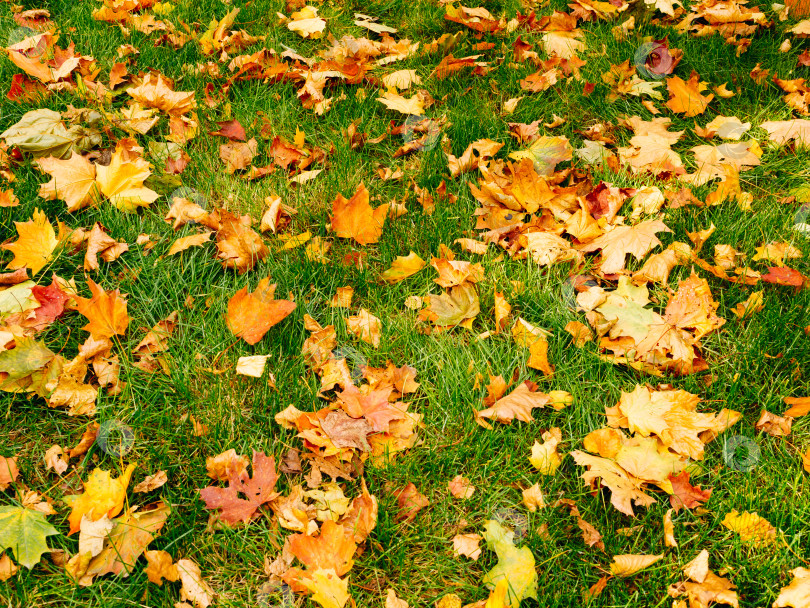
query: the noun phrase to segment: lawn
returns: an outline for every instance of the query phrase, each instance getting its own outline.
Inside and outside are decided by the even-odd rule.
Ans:
[[[42,4],[1,6],[0,123],[0,582],[2,606],[279,606],[369,607],[668,606],[810,607],[810,286],[810,42],[810,24],[780,6],[737,2],[470,1],[471,6],[427,0],[188,2],[56,0]]]

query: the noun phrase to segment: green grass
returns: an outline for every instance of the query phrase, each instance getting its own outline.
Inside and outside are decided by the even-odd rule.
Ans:
[[[601,361],[593,344],[577,350],[564,328],[569,321],[584,319],[560,301],[567,265],[541,269],[529,261],[504,260],[492,247],[484,257],[457,252],[457,258],[482,262],[486,272],[475,329],[423,336],[404,298],[440,292],[430,268],[397,285],[384,285],[378,274],[412,249],[425,260],[458,237],[474,236],[473,172],[450,180],[442,147],[394,160],[397,137],[353,151],[340,134],[354,119],[371,138],[383,133],[395,115],[376,101],[376,87],[365,83],[366,99],[355,97],[357,87],[337,84],[328,95],[347,96],[321,118],[302,108],[291,84],[235,83],[227,105],[212,110],[200,103],[208,80],[185,69],[205,60],[194,41],[179,50],[154,45],[155,35],[123,35],[119,28],[91,19],[96,2],[46,2],[62,36],[61,47],[74,41],[78,53],[93,55],[106,76],[122,43],[140,48],[130,72],[157,70],[176,80],[176,89],[196,91],[201,134],[186,147],[192,161],[179,180],[203,193],[210,203],[260,217],[264,198],[274,192],[299,211],[288,230],[332,239],[329,266],[308,261],[302,249],[276,250],[246,275],[221,269],[212,243],[164,258],[174,238],[195,232],[190,226],[175,234],[163,218],[170,204],[167,195],[137,215],[123,215],[108,204],[69,215],[63,202],[37,198],[43,176],[27,161],[15,168],[19,207],[0,210],[0,241],[14,236],[13,221],[27,221],[36,207],[76,228],[102,223],[114,239],[132,244],[129,252],[89,276],[108,289],[119,288],[127,297],[131,324],[117,347],[125,389],[114,397],[100,391],[96,421],[118,420],[133,428],[137,440],[123,463],[95,447],[64,480],[44,468],[43,454],[50,445],[73,446],[91,421],[48,408],[41,398],[0,394],[0,455],[17,456],[25,485],[56,500],[57,513],[48,520],[64,534],[49,538],[51,547],[77,552],[77,535],[66,537],[68,509],[60,499],[78,491],[94,466],[121,471],[126,461],[139,463],[132,484],[162,469],[170,482],[149,495],[128,494],[132,505],[160,499],[173,507],[162,533],[149,547],[195,560],[217,594],[219,606],[265,606],[256,599],[265,580],[264,560],[275,558],[286,534],[267,514],[243,528],[211,530],[196,489],[206,486],[205,458],[234,447],[240,454],[262,449],[278,458],[301,441],[272,420],[289,403],[307,412],[324,406],[319,381],[302,363],[303,314],[336,326],[339,345],[355,347],[372,366],[410,364],[418,370],[419,391],[405,400],[425,418],[419,444],[385,467],[365,466],[365,480],[380,502],[379,521],[351,573],[350,591],[358,607],[382,606],[388,586],[412,606],[428,606],[451,591],[469,603],[489,596],[480,579],[496,560],[489,550],[477,562],[452,557],[451,537],[461,530],[478,533],[498,509],[514,508],[527,514],[530,528],[525,540],[539,566],[541,606],[581,606],[582,593],[602,576],[615,553],[664,553],[666,558],[631,579],[613,579],[592,606],[669,606],[666,587],[680,579],[680,568],[704,547],[711,552],[711,567],[737,584],[742,606],[769,606],[789,579],[788,571],[810,561],[810,484],[799,459],[810,443],[810,426],[800,418],[787,439],[760,434],[753,428],[761,409],[783,413],[782,397],[810,395],[810,291],[764,285],[765,309],[742,323],[730,311],[753,290],[706,275],[727,325],[703,342],[709,373],[659,380],[701,395],[707,409],[733,408],[745,416],[727,435],[750,436],[762,452],[758,465],[748,473],[733,471],[722,460],[723,437],[709,445],[694,483],[714,490],[705,510],[681,511],[674,517],[679,549],[664,549],[662,518],[669,505],[665,493],[655,492],[659,502],[629,519],[610,506],[608,492],[590,493],[579,477],[583,471],[568,457],[554,477],[540,477],[528,462],[531,444],[553,425],[562,428],[564,453],[580,448],[583,436],[604,424],[604,409],[636,385],[660,381]],[[497,45],[483,57],[495,68],[483,79],[464,70],[440,81],[428,78],[440,56],[413,56],[396,67],[417,70],[437,103],[428,114],[447,117],[446,137],[455,156],[480,137],[505,142],[499,157],[521,148],[508,132],[507,122],[551,121],[553,113],[568,118],[554,133],[581,145],[580,130],[595,122],[613,123],[623,114],[653,118],[635,97],[607,104],[600,74],[633,55],[643,36],[664,37],[685,55],[675,74],[686,78],[694,68],[712,86],[736,82],[742,93],[729,99],[715,99],[697,120],[670,114],[673,130],[688,130],[675,148],[688,163],[690,147],[704,143],[692,130],[722,113],[755,124],[792,117],[771,80],[758,87],[747,75],[758,62],[783,78],[806,77],[808,68],[796,68],[796,56],[809,45],[797,39],[789,53],[777,52],[789,23],[779,23],[757,33],[748,52],[737,58],[720,37],[692,38],[658,25],[640,23],[624,42],[614,41],[610,29],[619,22],[582,23],[588,46],[581,78],[598,84],[591,96],[582,95],[583,81],[562,81],[545,93],[525,94],[517,83],[536,69],[512,64],[511,45],[517,37],[538,44],[539,35],[522,30],[490,37]],[[810,152],[766,147],[761,166],[742,174],[743,189],[754,193],[753,213],[741,212],[735,203],[666,211],[664,244],[688,240],[685,232],[718,226],[703,251],[723,242],[753,257],[756,247],[770,240],[788,240],[805,253],[793,266],[808,275],[810,242],[791,230],[797,206],[777,202],[791,189],[807,183]],[[299,127],[309,143],[330,150],[327,169],[314,181],[294,187],[280,171],[256,183],[225,175],[218,153],[219,138],[206,136],[216,121],[236,117],[258,139],[261,111],[277,134],[291,140]],[[11,606],[172,606],[178,599],[178,584],[149,584],[140,562],[129,577],[100,576],[91,587],[79,588],[48,559],[0,584],[0,604]],[[541,410],[533,423],[483,429],[474,422],[473,411],[481,409],[485,388],[473,389],[476,374],[490,372],[573,393],[574,405],[561,411]],[[380,243],[365,248],[369,264],[362,270],[339,263],[355,247],[326,230],[335,195],[350,195],[363,180],[375,206],[393,198],[409,200],[409,214],[386,224]],[[326,2],[321,9],[333,37],[364,32],[352,24],[355,10],[377,16],[414,42],[465,29],[442,19],[443,7],[429,1]],[[233,338],[223,319],[230,296],[270,275],[280,298],[292,293],[299,307],[254,347]],[[551,380],[526,367],[526,353],[506,333],[478,341],[477,334],[494,328],[493,290],[504,290],[516,316],[553,332],[549,355],[558,372]],[[243,6],[234,28],[268,36],[263,45],[281,51],[283,43],[309,58],[325,43],[302,39],[276,23],[276,11],[288,12],[281,1],[263,0]],[[172,374],[147,374],[134,367],[130,352],[151,326],[175,309],[181,314],[166,357]],[[551,498],[562,492],[604,536],[605,552],[585,546],[575,520],[562,508],[526,512],[519,490],[537,482]],[[754,550],[719,523],[731,509],[757,512],[782,531],[786,546]],[[39,337],[50,349],[72,359],[85,335],[82,316],[70,312]],[[238,4],[182,0],[168,20],[204,27]],[[379,350],[351,338],[344,318],[362,306],[383,320],[383,338]],[[389,489],[413,482],[432,502],[412,523],[396,523],[396,501]],[[458,201],[425,216],[414,199],[410,180],[433,191],[443,179]],[[234,374],[238,356],[267,353],[276,386]],[[63,252],[40,276],[74,277],[84,296],[83,253]],[[592,178],[630,187],[657,183],[651,176],[595,170]],[[446,483],[460,473],[478,488],[471,500],[451,500]],[[0,128],[6,129],[35,106],[3,101]],[[328,307],[336,288],[349,285],[356,290],[351,311]],[[58,93],[41,105],[59,110],[85,105],[70,93]],[[494,14],[528,12],[518,1],[483,3]],[[376,167],[403,168],[405,180],[381,182]],[[158,237],[152,252],[132,245],[141,232]],[[526,94],[511,117],[499,115],[504,100]],[[478,40],[468,31],[453,55],[465,57]],[[6,5],[0,12],[0,35],[16,26]],[[17,67],[0,58],[0,82],[8,84]],[[195,437],[186,413],[209,426],[208,435]],[[673,288],[694,269],[677,267],[668,282]],[[616,146],[625,146],[632,133],[617,127]],[[256,166],[268,164],[267,141],[262,141]],[[347,497],[357,494],[360,481],[343,484]],[[282,475],[280,492],[302,480]],[[701,200],[715,187],[711,184],[693,190]],[[165,134],[159,129],[140,139],[142,145]],[[567,8],[557,0],[537,15]],[[12,490],[0,495],[0,505],[15,502]],[[509,281],[523,281],[526,290],[517,294]],[[207,372],[212,366],[231,369],[220,376]],[[756,128],[751,133],[764,143],[767,134]],[[666,302],[666,291],[656,287],[658,302]],[[152,186],[166,195],[177,186]],[[616,531],[639,525],[630,537]]]

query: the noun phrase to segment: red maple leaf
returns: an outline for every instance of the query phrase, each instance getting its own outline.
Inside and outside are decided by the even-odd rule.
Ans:
[[[279,495],[274,489],[278,477],[274,458],[261,452],[253,451],[253,478],[249,477],[246,471],[239,473],[235,467],[229,469],[229,485],[225,488],[210,486],[199,490],[201,497],[206,504],[206,509],[220,509],[219,518],[224,522],[231,525],[240,522],[246,522],[257,516],[256,511],[264,504],[273,500]],[[239,494],[243,494],[246,498],[240,498]]]
[[[766,274],[761,276],[761,279],[766,282],[781,285],[800,287],[807,279],[802,274],[795,270],[788,267],[769,267],[769,272]]]
[[[698,506],[708,500],[712,493],[712,489],[703,490],[699,487],[693,486],[689,483],[689,473],[684,470],[676,476],[670,475],[669,478],[673,489],[673,493],[670,497],[670,502],[673,509],[676,512],[684,507],[690,509]]]

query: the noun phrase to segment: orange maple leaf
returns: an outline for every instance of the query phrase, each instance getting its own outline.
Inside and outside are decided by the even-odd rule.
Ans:
[[[362,182],[352,197],[348,200],[339,193],[335,199],[332,206],[333,215],[330,220],[333,231],[341,238],[352,238],[361,245],[378,242],[384,225],[388,210],[388,204],[384,204],[374,209],[369,205],[369,193]]]
[[[348,572],[354,563],[352,559],[357,547],[353,539],[353,535],[340,525],[330,520],[324,521],[319,536],[307,536],[303,534],[294,534],[289,537],[290,552],[311,570],[322,569],[333,569],[338,576],[342,576]]]
[[[90,332],[91,336],[97,339],[110,338],[115,335],[124,335],[129,322],[126,300],[121,295],[119,289],[107,293],[97,284],[92,279],[88,279],[88,285],[92,294],[91,298],[76,297],[78,311],[90,321],[82,329]]]
[[[237,292],[229,301],[226,319],[227,326],[237,337],[241,337],[249,344],[255,344],[260,341],[269,329],[289,315],[296,307],[296,303],[286,300],[274,300],[275,284],[269,285],[269,276],[260,281],[255,291],[250,293],[246,287]]]
[[[689,80],[685,81],[679,77],[675,76],[667,79],[667,85],[670,96],[670,98],[666,104],[674,113],[682,113],[687,117],[692,117],[703,113],[706,109],[710,101],[715,97],[712,93],[706,96],[700,94],[707,88],[707,84],[699,80],[699,76],[694,70],[690,76]]]

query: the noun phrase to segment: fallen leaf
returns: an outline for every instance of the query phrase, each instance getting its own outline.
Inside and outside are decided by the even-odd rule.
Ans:
[[[123,508],[126,497],[126,490],[136,465],[131,462],[120,477],[113,479],[109,471],[98,468],[94,469],[90,474],[86,482],[83,481],[84,493],[65,497],[65,502],[72,510],[68,518],[70,525],[69,535],[79,531],[82,518],[86,515],[93,521],[97,521],[105,516],[111,518],[120,513]]]
[[[339,238],[351,238],[361,245],[375,243],[379,241],[388,211],[388,205],[384,204],[374,209],[369,205],[369,193],[362,182],[349,200],[338,194],[332,205],[332,215],[330,219],[332,229]]]
[[[624,578],[633,575],[655,563],[664,557],[663,555],[648,555],[629,554],[625,555],[617,555],[613,557],[613,562],[610,566],[611,574]]]
[[[730,530],[739,534],[740,538],[743,542],[750,542],[754,544],[772,544],[776,542],[777,530],[766,520],[755,513],[744,512],[740,513],[734,510],[726,514],[721,524]]]
[[[426,496],[420,493],[412,482],[404,488],[395,492],[394,493],[397,499],[398,509],[396,520],[402,522],[402,521],[409,522],[413,520],[421,509],[427,507],[430,503]]]
[[[382,325],[381,320],[363,308],[361,308],[357,315],[346,318],[347,326],[347,331],[359,339],[371,345],[375,348],[379,347],[381,339]]]
[[[452,539],[454,555],[457,556],[465,556],[470,558],[476,562],[481,555],[482,551],[479,545],[482,538],[479,534],[457,534]]]
[[[57,530],[47,522],[43,514],[33,510],[17,506],[0,506],[0,550],[10,549],[14,554],[17,563],[30,569],[40,562],[42,554],[51,551],[47,545],[47,536],[60,534]]]
[[[249,344],[256,344],[262,339],[269,329],[285,318],[295,310],[296,303],[286,300],[278,300],[274,299],[276,284],[269,285],[270,278],[266,277],[259,282],[255,291],[249,293],[247,287],[242,288],[229,300],[226,321],[227,326],[234,335],[242,338]]]
[[[10,251],[14,254],[14,258],[7,264],[6,268],[14,270],[24,268],[28,268],[34,276],[52,260],[54,251],[59,243],[56,234],[45,213],[35,208],[31,220],[24,222],[14,222],[18,235],[18,239],[12,243],[4,244],[1,248]]]
[[[495,551],[499,562],[483,576],[482,582],[491,590],[504,580],[508,588],[508,595],[507,600],[509,607],[516,608],[524,598],[532,598],[537,600],[537,589],[538,577],[535,567],[535,560],[531,550],[527,547],[518,548],[514,546],[514,532],[508,530],[496,521],[490,520],[484,523],[485,531],[483,536],[488,548]]]
[[[99,339],[111,338],[116,335],[124,335],[129,322],[129,317],[127,313],[127,301],[121,297],[119,288],[113,291],[106,292],[97,284],[92,279],[88,279],[87,283],[92,295],[91,299],[75,296],[78,311],[89,320],[88,324],[81,328],[91,333],[92,338]]]
[[[239,522],[247,522],[258,516],[257,511],[261,506],[277,497],[278,493],[273,490],[278,479],[274,458],[266,456],[263,452],[253,451],[253,477],[248,477],[247,471],[240,472],[234,467],[228,467],[228,488],[212,486],[199,490],[200,496],[205,503],[207,509],[218,510],[219,519],[228,524],[233,525]],[[246,498],[239,498],[240,492]]]
[[[166,472],[162,470],[154,474],[148,476],[134,487],[133,490],[136,493],[145,493],[153,491],[158,488],[162,487],[168,480]]]
[[[380,276],[387,282],[393,284],[401,281],[415,274],[425,267],[426,262],[418,256],[415,252],[411,251],[407,256],[398,256],[393,262],[390,268],[384,271]]]
[[[460,475],[456,475],[448,484],[448,489],[453,497],[459,499],[468,499],[475,493],[475,487],[471,484],[469,479]]]

